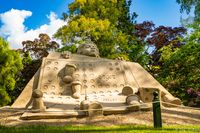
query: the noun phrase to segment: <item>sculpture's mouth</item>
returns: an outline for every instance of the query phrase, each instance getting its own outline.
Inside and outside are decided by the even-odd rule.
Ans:
[[[96,52],[96,50],[94,49],[92,49],[91,52]]]
[[[98,56],[98,52],[94,49],[93,48],[90,52],[90,56],[97,57]]]

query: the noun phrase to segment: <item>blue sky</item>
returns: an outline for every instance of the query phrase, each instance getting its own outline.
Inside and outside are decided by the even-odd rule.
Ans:
[[[72,2],[74,0],[0,0],[0,13],[3,13],[10,10],[10,9],[27,10],[32,12],[32,16],[28,18],[25,22],[25,25],[29,27],[27,28],[36,28],[39,26],[48,22],[46,15],[48,15],[51,11],[56,13],[60,18],[61,16],[63,14],[61,13],[66,11],[68,7],[68,4]]]
[[[11,47],[16,48],[20,47],[20,41],[23,39],[32,39],[37,37],[40,32],[45,32],[53,34],[57,28],[65,24],[61,19],[62,12],[66,12],[69,4],[74,0],[0,0],[0,36],[4,36],[11,43]],[[147,20],[152,21],[156,24],[156,26],[162,25],[175,27],[176,26],[180,26],[180,17],[186,18],[188,15],[182,15],[179,10],[180,6],[176,2],[176,0],[133,0],[131,8],[131,11],[135,11],[138,15],[137,22],[142,22]]]
[[[132,3],[131,9],[137,13],[138,14],[137,21],[140,22],[147,20],[153,21],[156,25],[157,26],[161,25],[168,26],[176,27],[177,26],[181,26],[180,20],[181,16],[182,18],[186,18],[188,16],[186,13],[182,14],[180,12],[180,4],[179,6],[176,2],[176,0],[133,0],[133,5]]]

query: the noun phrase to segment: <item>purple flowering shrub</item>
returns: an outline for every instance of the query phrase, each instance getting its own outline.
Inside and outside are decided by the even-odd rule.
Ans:
[[[195,91],[193,88],[189,88],[187,91],[187,93],[191,98],[195,98],[200,97],[200,92],[199,91]]]
[[[197,91],[192,88],[190,88],[187,90],[188,98],[189,102],[188,103],[189,106],[195,106],[200,107],[200,91]]]

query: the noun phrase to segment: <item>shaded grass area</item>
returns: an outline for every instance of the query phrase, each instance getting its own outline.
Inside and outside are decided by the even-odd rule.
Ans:
[[[166,126],[161,129],[154,129],[153,127],[149,126],[109,126],[111,127],[105,126],[107,127],[99,126],[56,126],[38,125],[31,125],[33,126],[14,127],[8,127],[0,126],[0,133],[57,133],[78,132],[83,132],[88,133],[103,132],[110,133],[117,132],[124,133],[122,132],[137,133],[175,133],[179,132],[184,133],[195,133],[200,132],[200,126]]]

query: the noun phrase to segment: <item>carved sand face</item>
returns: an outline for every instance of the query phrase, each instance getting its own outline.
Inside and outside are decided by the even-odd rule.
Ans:
[[[88,44],[81,44],[78,48],[78,49],[77,53],[79,54],[95,57],[99,57],[99,51],[96,45],[91,43],[86,43]]]

